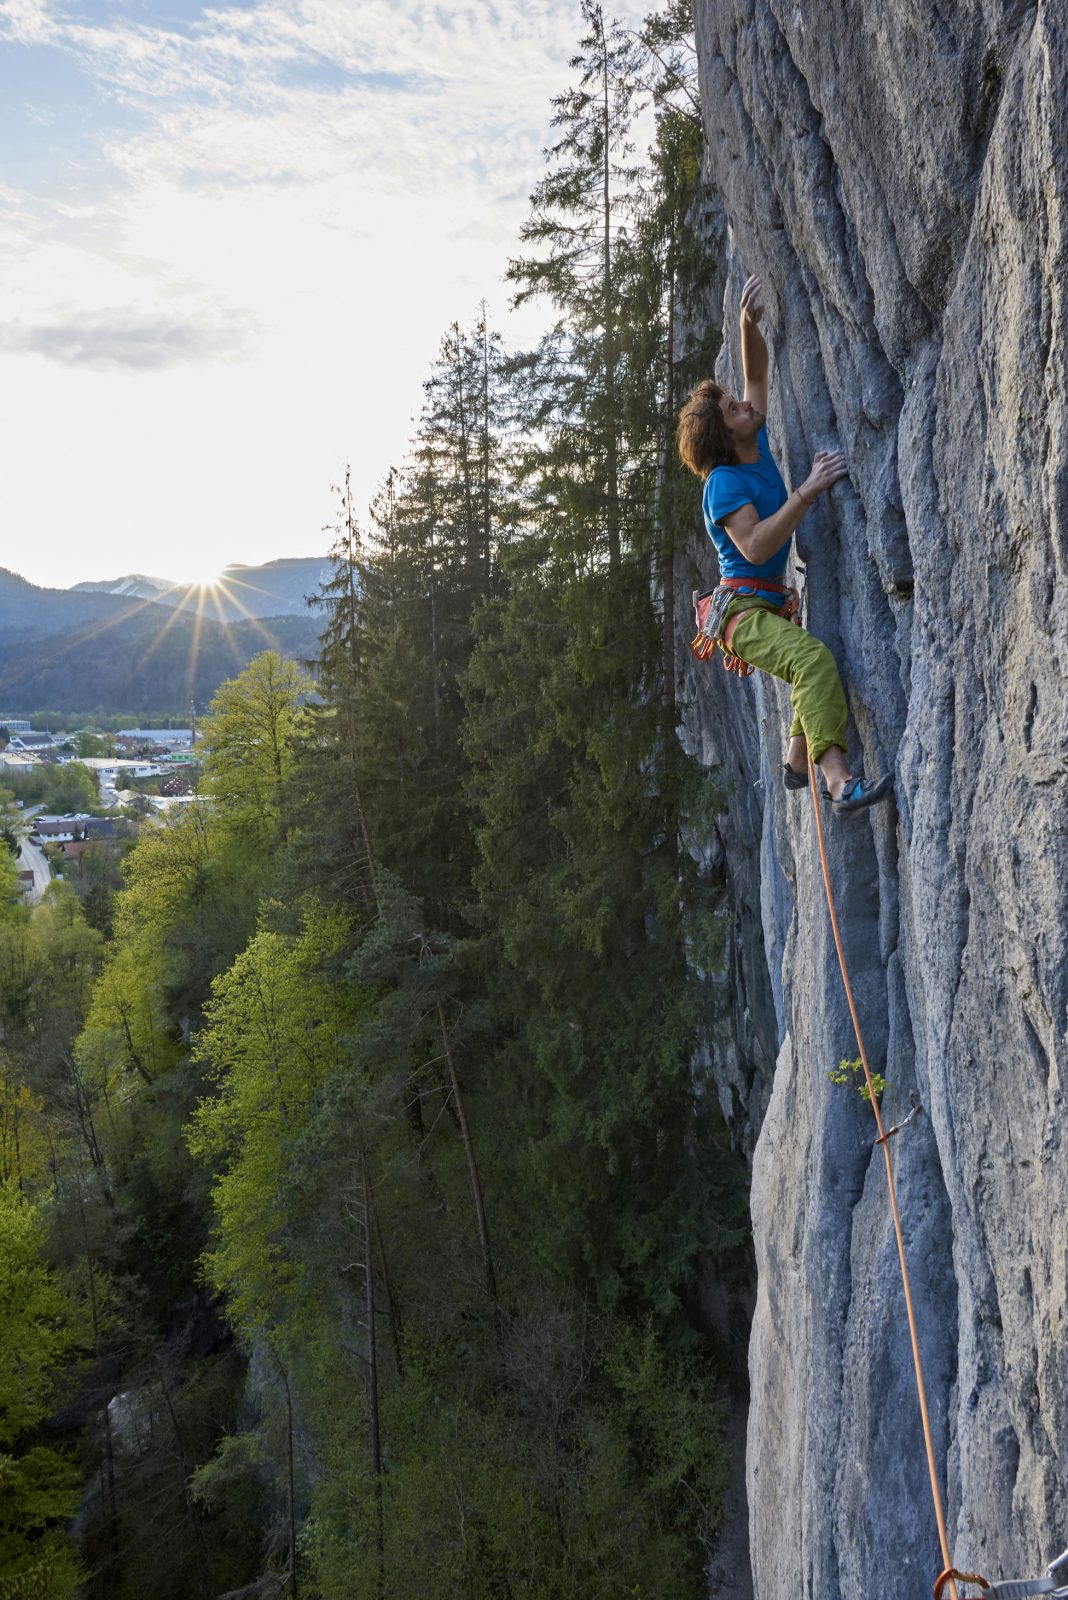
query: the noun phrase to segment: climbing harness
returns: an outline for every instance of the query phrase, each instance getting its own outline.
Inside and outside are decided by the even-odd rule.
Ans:
[[[1026,1600],[1029,1596],[1046,1595],[1055,1600],[1068,1600],[1068,1549],[1048,1565],[1045,1577],[1026,1580],[1011,1580],[990,1584],[981,1576],[948,1569],[941,1574],[934,1587],[934,1600],[941,1600],[946,1584],[953,1580],[979,1586],[981,1590],[981,1600]]]
[[[738,622],[756,608],[751,607],[736,613],[725,621],[725,614],[730,602],[738,596],[752,595],[761,597],[767,592],[783,595],[783,603],[775,613],[801,627],[800,602],[796,589],[773,580],[755,580],[751,578],[725,578],[712,590],[692,593],[697,632],[691,643],[691,650],[699,661],[711,660],[718,645],[723,653],[723,667],[741,677],[748,677],[755,669],[732,650],[731,640]]]

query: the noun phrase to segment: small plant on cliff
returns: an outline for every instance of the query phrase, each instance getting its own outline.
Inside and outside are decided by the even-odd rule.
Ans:
[[[857,1082],[857,1076],[863,1076],[863,1064],[859,1057],[853,1060],[841,1059],[838,1068],[829,1070],[827,1075],[832,1083],[843,1085],[853,1082],[863,1100],[870,1102],[871,1094],[867,1082]],[[887,1086],[885,1078],[880,1073],[872,1073],[872,1082],[875,1094],[881,1097]]]

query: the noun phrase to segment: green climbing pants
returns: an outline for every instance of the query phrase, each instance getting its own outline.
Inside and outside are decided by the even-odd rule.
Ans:
[[[773,606],[749,597],[740,597],[728,607],[728,617],[738,611],[748,612],[736,625],[731,638],[731,647],[744,661],[789,683],[792,687],[793,719],[789,736],[804,735],[814,764],[832,745],[846,750],[847,706],[836,663],[828,647],[812,635],[777,614]]]

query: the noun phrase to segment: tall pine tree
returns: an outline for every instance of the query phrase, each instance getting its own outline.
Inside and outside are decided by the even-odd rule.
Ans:
[[[679,535],[673,512],[669,534],[664,443],[674,402],[672,313],[683,280],[686,218],[696,187],[699,145],[663,107],[655,157],[644,173],[631,162],[632,119],[641,103],[649,59],[589,2],[575,86],[554,102],[559,140],[548,153],[550,172],[535,191],[524,239],[544,253],[511,265],[521,299],[544,294],[558,316],[553,333],[518,369],[527,387],[523,522],[505,560],[505,592],[483,613],[480,642],[468,675],[469,716],[465,737],[480,818],[478,886],[492,1008],[511,1022],[501,1046],[501,1083],[520,1095],[527,1117],[527,1181],[551,1220],[538,1239],[557,1272],[592,1285],[608,1304],[655,1310],[668,1323],[700,1260],[739,1238],[741,1188],[712,1113],[691,1081],[691,1055],[708,1021],[707,997],[687,954],[708,966],[715,933],[680,833],[708,805],[708,786],[674,738],[674,706],[664,709],[665,641],[652,590]]]

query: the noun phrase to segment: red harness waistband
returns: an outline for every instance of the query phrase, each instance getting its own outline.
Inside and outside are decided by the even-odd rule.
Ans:
[[[714,590],[694,595],[695,619],[698,631],[690,646],[694,654],[701,661],[710,659],[719,644],[723,652],[723,667],[741,676],[749,676],[753,669],[731,648],[731,640],[737,624],[755,608],[749,607],[725,619],[724,613],[736,594],[748,594],[760,599],[762,590],[771,591],[783,597],[776,614],[801,626],[799,598],[795,589],[776,580],[764,580],[753,577],[724,578]]]

